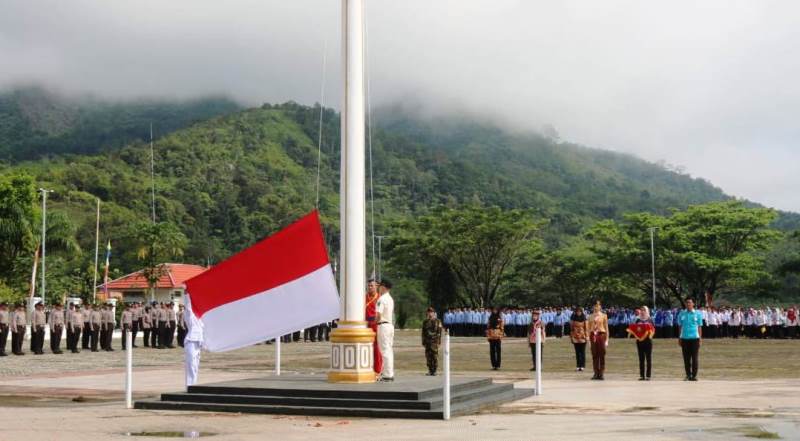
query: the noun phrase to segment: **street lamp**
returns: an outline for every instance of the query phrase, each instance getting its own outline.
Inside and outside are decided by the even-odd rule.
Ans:
[[[657,227],[652,227],[648,228],[650,233],[651,249],[651,257],[652,279],[652,286],[653,308],[655,311],[656,307],[656,280],[655,265],[654,242],[654,234]]]
[[[47,194],[55,191],[42,188],[37,189],[42,195],[42,239],[41,243],[42,259],[41,286],[42,290],[41,295],[43,304],[46,300],[46,226],[46,208]]]

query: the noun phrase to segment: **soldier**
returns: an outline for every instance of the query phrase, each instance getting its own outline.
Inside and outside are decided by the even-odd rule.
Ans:
[[[111,303],[106,304],[106,313],[104,317],[103,324],[106,330],[104,346],[106,351],[112,351],[114,350],[112,346],[113,333],[116,326],[116,319],[113,307]]]
[[[50,332],[50,346],[52,354],[62,354],[60,347],[62,335],[65,323],[65,318],[63,308],[60,303],[56,303],[54,309],[51,311],[48,319],[48,323]]]
[[[137,348],[137,345],[135,343],[137,335],[139,331],[142,327],[142,312],[140,304],[138,302],[134,302],[130,310],[131,312],[132,329],[131,334],[131,343],[133,348]]]
[[[143,311],[141,313],[141,328],[144,334],[143,337],[145,347],[150,347],[151,335],[152,325],[151,310],[150,306],[145,306]]]
[[[121,315],[122,344],[122,349],[125,350],[127,349],[127,343],[128,331],[132,331],[134,325],[133,314],[130,307],[126,304]],[[131,336],[131,345],[134,339]]]
[[[98,339],[100,348],[105,351],[107,350],[107,346],[106,346],[108,331],[106,324],[108,317],[108,305],[103,303],[100,307],[100,330]]]
[[[179,307],[179,311],[177,317],[178,322],[177,323],[178,328],[177,333],[178,346],[184,347],[184,341],[186,334],[187,329],[185,313],[184,305],[180,304]]]
[[[36,355],[44,355],[43,348],[46,324],[46,316],[44,310],[44,304],[40,302],[35,305],[35,308],[32,315],[30,350]]]
[[[22,350],[23,341],[26,332],[27,322],[23,305],[19,303],[16,305],[14,314],[11,321],[12,331],[12,354],[20,356],[25,354]]]
[[[90,342],[91,352],[98,352],[98,345],[100,334],[101,327],[103,323],[101,311],[96,308],[89,308],[90,317],[89,321],[90,329],[91,329],[90,336]]]
[[[8,306],[6,302],[2,302],[0,305],[0,356],[7,356],[6,349],[7,340],[9,331],[9,317]]]
[[[175,347],[173,343],[177,326],[177,315],[174,308],[174,302],[169,302],[167,311],[168,317],[168,326],[167,347],[171,349]]]
[[[158,331],[159,335],[158,342],[158,349],[164,349],[168,344],[168,321],[169,315],[167,311],[167,308],[162,302],[159,306],[157,314],[158,314]]]
[[[80,351],[78,345],[83,331],[85,336],[83,313],[80,309],[73,307],[73,311],[70,317],[70,319],[67,325],[70,330],[71,341],[68,341],[68,349],[70,349],[72,353],[79,353]]]
[[[429,371],[427,375],[435,377],[438,366],[438,351],[441,340],[442,330],[443,326],[439,319],[436,318],[435,310],[430,306],[427,310],[427,318],[423,321],[422,328],[422,344],[425,348],[426,363]]]
[[[81,314],[83,321],[83,333],[81,343],[81,347],[86,350],[90,349],[90,342],[92,334],[91,320],[92,310],[92,305],[87,303],[88,304],[82,305]]]

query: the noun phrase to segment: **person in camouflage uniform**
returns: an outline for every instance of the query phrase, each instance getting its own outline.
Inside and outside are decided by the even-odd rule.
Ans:
[[[427,365],[429,372],[427,375],[435,377],[438,366],[438,351],[441,340],[443,325],[436,317],[435,311],[431,306],[427,310],[427,318],[423,321],[422,328],[422,344],[425,348],[425,353]]]

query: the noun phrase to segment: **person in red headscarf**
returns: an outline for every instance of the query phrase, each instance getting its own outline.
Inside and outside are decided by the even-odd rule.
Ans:
[[[366,295],[366,300],[365,315],[368,325],[375,333],[376,336],[373,340],[373,369],[377,376],[381,373],[383,363],[382,356],[378,347],[377,338],[376,303],[379,297],[378,290],[378,283],[373,279],[368,280],[368,291]]]
[[[798,310],[795,308],[789,308],[787,312],[787,318],[786,322],[787,330],[787,338],[795,339],[798,338],[798,330],[800,326],[798,319]]]

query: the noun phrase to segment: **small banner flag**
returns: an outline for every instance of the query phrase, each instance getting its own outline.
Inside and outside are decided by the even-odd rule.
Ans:
[[[648,338],[652,338],[655,333],[655,328],[652,323],[633,323],[628,326],[627,331],[628,333],[637,339],[637,341],[642,341]]]
[[[203,338],[205,349],[214,352],[222,352],[248,346],[338,318],[340,314],[339,296],[327,252],[317,210],[309,214],[275,234],[248,248],[199,275],[186,281],[187,292],[191,298],[193,312],[202,323],[204,332]]]

